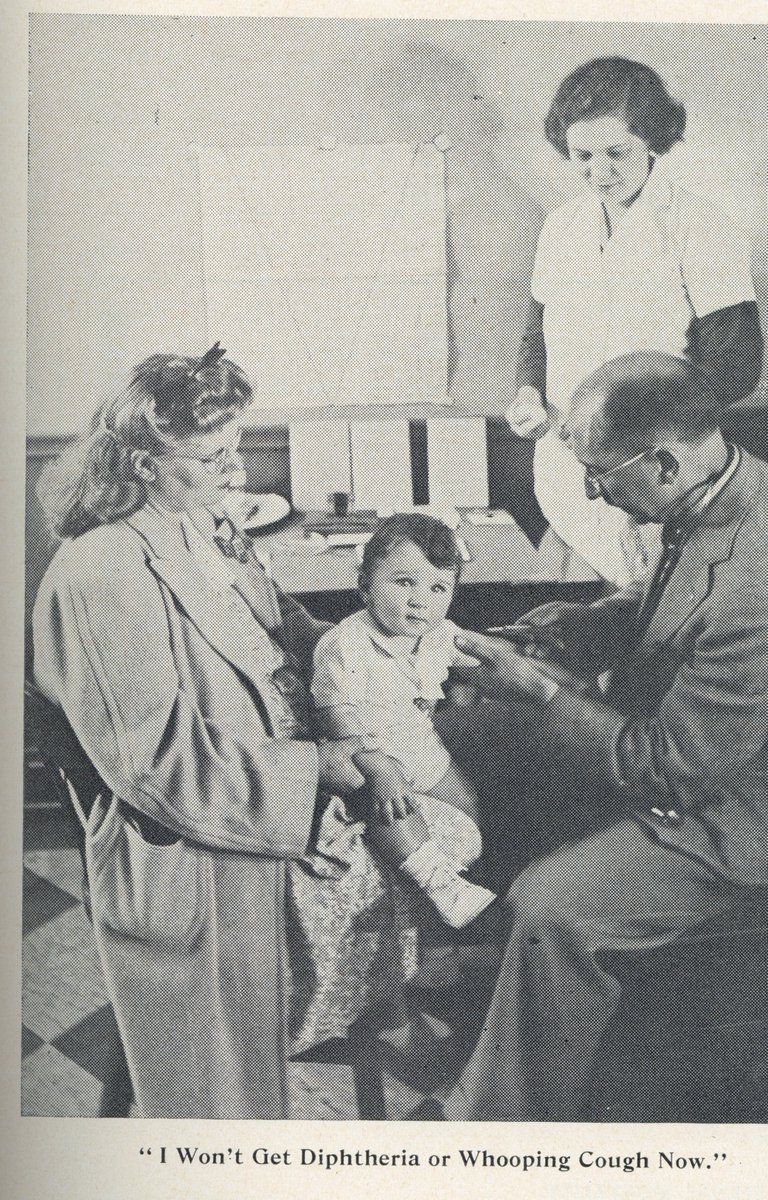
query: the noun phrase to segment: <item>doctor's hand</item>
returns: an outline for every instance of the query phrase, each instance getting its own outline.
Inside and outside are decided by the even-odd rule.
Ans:
[[[545,704],[557,689],[551,673],[555,668],[538,662],[519,653],[508,640],[474,633],[464,633],[454,639],[461,656],[454,668],[461,679],[476,686],[484,695],[502,699],[517,695],[522,695]]]
[[[539,607],[523,615],[518,622],[518,628],[531,630],[531,645],[541,645],[540,658],[548,657],[576,671],[604,670],[613,663],[628,629],[632,627],[626,609],[614,603],[604,602],[594,604],[554,602]]]
[[[515,627],[519,632],[515,640],[525,654],[545,660],[555,660],[572,666],[581,663],[588,643],[594,641],[595,631],[592,626],[597,624],[591,617],[591,610],[587,604],[560,602],[552,602],[533,609],[519,618]]]
[[[535,387],[525,386],[518,391],[516,400],[505,415],[506,419],[512,430],[517,436],[528,439],[536,440],[543,436],[551,427],[550,416],[541,393]]]

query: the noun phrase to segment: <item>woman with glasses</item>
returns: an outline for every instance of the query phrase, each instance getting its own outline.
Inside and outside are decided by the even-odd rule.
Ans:
[[[517,377],[518,397],[507,417],[517,435],[537,440],[534,467],[537,500],[555,532],[599,573],[614,583],[625,584],[643,567],[642,541],[624,514],[584,497],[582,472],[558,436],[559,423],[580,383],[605,362],[634,351],[653,350],[692,359],[707,375],[709,385],[729,405],[753,392],[760,377],[762,346],[747,240],[723,213],[685,189],[666,173],[660,160],[683,138],[687,115],[655,71],[641,63],[612,56],[591,61],[570,74],[560,85],[545,122],[545,136],[587,188],[585,193],[549,214],[539,239],[532,283],[532,296]]]
[[[251,385],[217,345],[200,359],[157,354],[138,365],[123,393],[97,410],[88,430],[41,478],[40,496],[62,543],[46,574],[34,609],[34,671],[37,685],[63,712],[106,787],[83,820],[94,931],[108,991],[116,1013],[140,1114],[147,1117],[268,1118],[288,1116],[286,1062],[290,1054],[346,1032],[377,986],[394,995],[408,946],[397,898],[360,837],[360,827],[341,799],[362,786],[373,755],[360,738],[316,745],[308,733],[307,684],[315,643],[326,628],[271,583],[247,540],[226,519],[225,496],[243,474],[238,442]]]

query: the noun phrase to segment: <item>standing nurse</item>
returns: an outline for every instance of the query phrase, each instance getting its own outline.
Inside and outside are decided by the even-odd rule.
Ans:
[[[650,67],[622,58],[601,58],[578,68],[562,82],[545,122],[546,137],[585,180],[590,191],[549,214],[537,247],[528,320],[523,338],[517,378],[518,394],[507,418],[515,434],[537,440],[534,464],[535,493],[543,512],[555,532],[603,577],[622,586],[644,569],[643,547],[635,530],[623,513],[584,496],[582,470],[558,437],[557,426],[579,384],[606,361],[634,351],[653,350],[690,358],[704,370],[714,388],[729,404],[744,398],[758,385],[763,349],[746,237],[722,213],[669,178],[656,160],[682,139],[686,120],[685,107],[671,98],[662,80]]]

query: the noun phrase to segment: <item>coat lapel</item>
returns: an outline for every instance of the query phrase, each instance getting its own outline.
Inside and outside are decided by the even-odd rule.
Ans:
[[[672,639],[709,595],[712,589],[715,566],[730,557],[736,532],[735,526],[722,529],[705,531],[708,536],[697,536],[694,544],[685,546],[678,564],[662,594],[659,604],[650,622],[641,644],[643,652],[654,652],[659,646]]]
[[[241,622],[238,618],[239,602],[235,599],[233,587],[231,604],[214,590],[194,559],[186,542],[181,524],[164,518],[148,505],[126,520],[147,544],[150,550],[149,567],[169,588],[189,618],[209,644],[258,688],[262,687],[266,675],[271,674],[270,664],[248,644]],[[265,629],[274,628],[274,607],[280,610],[275,596],[273,606],[271,600],[273,590],[265,577],[266,592],[263,599],[266,609],[262,625]],[[260,619],[251,597],[248,601],[256,619]]]

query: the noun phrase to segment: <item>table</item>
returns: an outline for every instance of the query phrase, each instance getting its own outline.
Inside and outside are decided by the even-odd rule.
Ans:
[[[462,567],[461,583],[594,583],[598,576],[548,529],[537,551],[516,523],[493,526],[474,526],[463,521],[456,531],[466,544],[472,559]],[[269,553],[272,576],[286,593],[304,593],[345,592],[358,586],[358,557],[354,550],[326,550],[315,554],[303,543],[300,517],[294,517],[282,527],[257,536],[255,544],[258,551]]]
[[[524,583],[594,583],[599,577],[548,530],[537,550],[516,524],[474,526],[463,520],[457,531],[466,544],[472,557],[462,568],[461,584]],[[302,526],[300,517],[295,517],[275,531],[267,532],[255,539],[256,550],[269,554],[273,578],[286,592],[297,594],[316,594],[353,590],[357,587],[358,559],[354,549],[335,549],[314,553],[302,544]]]

